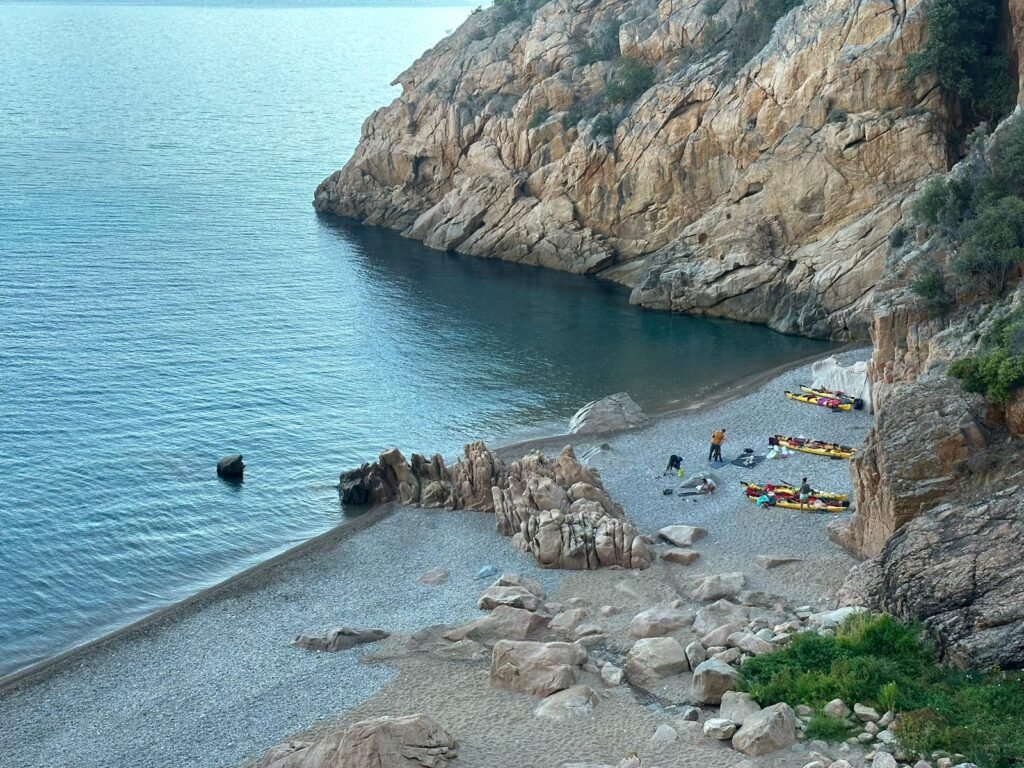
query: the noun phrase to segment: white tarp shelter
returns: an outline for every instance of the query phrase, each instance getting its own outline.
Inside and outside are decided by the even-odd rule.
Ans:
[[[833,391],[841,391],[847,395],[861,399],[864,403],[864,410],[871,414],[873,409],[866,361],[860,361],[848,366],[842,365],[835,355],[812,364],[812,386],[816,388],[826,388]]]

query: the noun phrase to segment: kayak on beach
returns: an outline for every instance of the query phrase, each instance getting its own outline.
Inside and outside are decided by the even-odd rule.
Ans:
[[[840,506],[828,503],[822,499],[813,497],[802,505],[798,499],[777,497],[774,504],[768,504],[769,507],[779,507],[807,512],[816,512],[839,513],[849,511],[848,501],[843,503],[848,506]],[[756,504],[758,497],[747,494],[745,494],[748,499]]]
[[[771,490],[779,499],[798,499],[800,491],[797,487],[785,484],[775,485],[761,485],[753,483],[741,482],[748,496],[757,497]],[[835,492],[815,491],[811,495],[811,500],[820,499],[831,502],[846,502],[841,506],[848,506],[848,494]]]
[[[817,388],[801,385],[800,389],[803,393],[814,396],[835,399],[850,404],[854,410],[862,410],[864,406],[864,401],[860,398],[847,394],[840,390],[835,391],[824,388]]]
[[[855,453],[855,449],[848,446],[804,438],[775,435],[768,438],[768,445],[779,446],[802,452],[825,456],[837,459],[851,459]]]
[[[854,407],[852,402],[833,397],[796,393],[786,390],[784,395],[791,400],[829,408],[835,411],[849,411]]]

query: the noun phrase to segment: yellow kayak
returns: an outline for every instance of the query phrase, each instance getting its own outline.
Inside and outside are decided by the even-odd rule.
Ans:
[[[826,505],[823,503],[808,503],[802,507],[798,501],[777,498],[775,504],[771,506],[796,510],[806,512],[840,513],[850,511],[849,507]],[[757,503],[757,498],[749,495],[746,497],[751,501]]]
[[[781,498],[791,497],[798,498],[799,490],[797,487],[781,484],[772,486],[774,493]],[[814,491],[813,498],[819,498],[828,501],[835,501],[840,502],[847,501],[849,497],[848,494],[834,492]],[[759,496],[767,491],[767,487],[762,485],[752,483],[740,482],[746,490],[747,495],[752,495]]]
[[[851,405],[853,410],[862,410],[865,404],[863,400],[840,391],[834,391],[824,388],[815,388],[803,385],[800,388],[803,393],[811,396],[835,399]]]
[[[839,459],[851,459],[855,453],[855,449],[847,446],[802,438],[796,438],[780,435],[776,435],[769,439],[769,444],[782,446],[797,451]]]
[[[846,401],[837,398],[797,393],[785,391],[786,397],[792,400],[805,403],[829,408],[835,410],[850,411],[854,405],[850,402]]]

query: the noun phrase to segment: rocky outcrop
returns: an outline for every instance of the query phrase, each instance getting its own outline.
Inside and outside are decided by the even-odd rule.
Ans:
[[[604,489],[599,473],[580,464],[571,446],[566,446],[553,460],[535,452],[506,465],[479,441],[465,445],[463,457],[449,470],[439,454],[430,459],[414,453],[410,462],[395,448],[382,453],[378,461],[341,474],[338,487],[343,503],[365,504],[396,501],[408,505],[478,510],[495,513],[497,530],[503,535],[514,537],[514,546],[533,555],[541,567],[582,570],[604,567],[648,568],[653,554],[632,523]]]
[[[924,30],[922,2],[808,0],[779,21],[769,42],[737,71],[726,61],[730,30],[756,0],[727,0],[713,13],[700,1],[552,0],[534,12],[498,7],[478,12],[396,79],[403,94],[365,121],[361,142],[345,167],[316,189],[315,209],[391,228],[433,247],[581,273],[598,273],[632,287],[632,302],[648,307],[734,317],[805,335],[841,338],[865,335],[871,294],[885,257],[886,235],[901,216],[900,201],[921,178],[946,167],[946,118],[942,100],[930,82],[906,86],[904,57],[921,46]],[[654,72],[654,84],[629,105],[604,107],[606,115],[621,119],[610,136],[604,136],[593,105],[622,66],[616,60],[588,61],[596,31],[617,26],[617,49]]]
[[[967,486],[983,480],[998,458],[1004,440],[996,440],[998,434],[986,423],[984,402],[981,397],[965,393],[958,382],[942,375],[904,385],[892,395],[851,466],[857,502],[856,512],[847,528],[838,530],[837,539],[850,550],[863,556],[875,555],[893,533],[924,510],[958,494]]]
[[[380,629],[354,629],[347,627],[339,627],[317,635],[304,634],[297,636],[291,645],[312,650],[332,652],[349,649],[357,645],[374,642],[385,639],[390,636],[388,632]]]
[[[457,744],[441,725],[421,713],[403,717],[379,718],[357,722],[346,730],[333,733],[314,743],[295,742],[279,745],[270,749],[259,764],[260,768],[446,768],[450,761],[457,757]]]
[[[847,601],[859,599],[906,620],[922,621],[935,637],[942,656],[962,666],[1024,668],[1024,560],[1024,507],[1020,506],[1024,486],[1012,483],[1001,490],[972,501],[963,500],[938,506],[905,525],[888,541],[879,555],[856,568],[847,581]],[[1018,475],[1015,483],[1024,482],[1024,476]]]
[[[638,404],[624,391],[584,405],[570,420],[568,430],[570,434],[602,433],[636,428],[650,421]]]

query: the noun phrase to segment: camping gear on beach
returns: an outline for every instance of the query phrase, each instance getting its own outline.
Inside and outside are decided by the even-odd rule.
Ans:
[[[835,459],[852,459],[855,453],[854,448],[838,444],[798,437],[791,437],[780,435],[775,435],[768,438],[768,444],[772,446],[779,446],[806,453],[824,456]]]
[[[822,398],[829,398],[838,400],[844,403],[849,403],[853,410],[862,410],[865,404],[862,399],[848,394],[840,390],[833,391],[826,388],[817,388],[801,385],[800,389],[804,393],[811,396]]]
[[[828,408],[834,411],[850,411],[853,403],[832,397],[818,396],[807,394],[796,393],[786,390],[784,395],[789,399],[796,401]]]
[[[770,490],[779,498],[791,498],[795,500],[799,500],[799,487],[788,484],[773,485],[769,484],[764,485],[745,482],[741,482],[748,496],[757,497]],[[848,494],[835,492],[815,491],[811,494],[811,499],[820,499],[838,506],[849,506]]]
[[[752,468],[756,466],[766,459],[766,455],[756,455],[752,453],[744,454],[729,463],[743,468]]]

